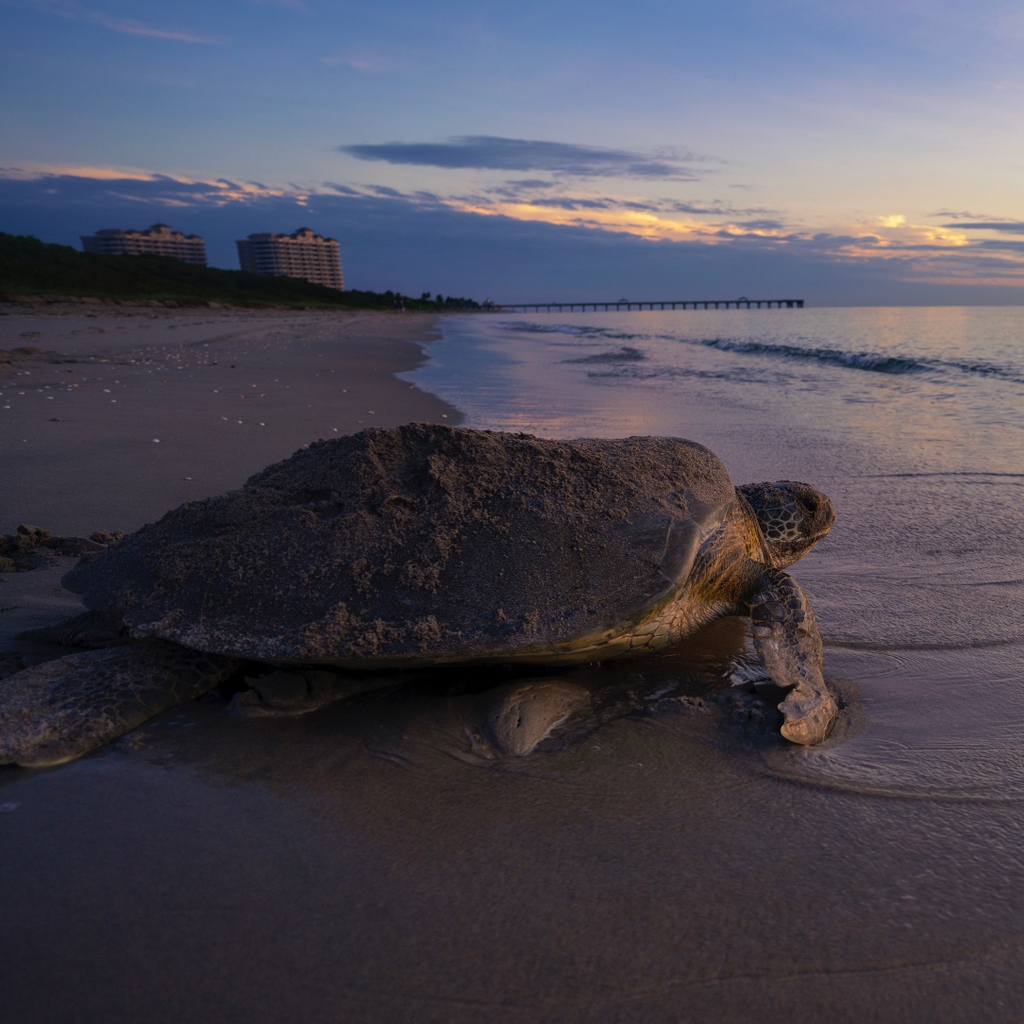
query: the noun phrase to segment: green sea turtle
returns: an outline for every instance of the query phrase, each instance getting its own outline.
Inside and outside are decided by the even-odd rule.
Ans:
[[[837,709],[821,677],[822,646],[813,614],[799,585],[782,571],[828,533],[835,516],[829,499],[808,485],[788,481],[734,486],[722,462],[700,443],[670,438],[543,440],[529,435],[414,424],[314,443],[255,475],[239,491],[183,505],[75,566],[63,580],[92,610],[49,631],[49,638],[76,645],[108,646],[29,667],[0,682],[0,762],[36,766],[61,763],[111,740],[163,709],[199,696],[248,662],[355,670],[495,663],[577,663],[635,656],[688,635],[717,616],[750,613],[755,646],[774,682],[789,692],[781,704],[784,736],[797,743],[814,744],[827,736]]]

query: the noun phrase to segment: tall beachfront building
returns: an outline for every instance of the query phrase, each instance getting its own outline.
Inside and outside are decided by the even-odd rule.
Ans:
[[[252,273],[282,275],[304,279],[313,283],[340,290],[344,288],[338,241],[314,233],[311,229],[303,227],[289,235],[270,233],[250,234],[247,239],[237,241],[241,269]]]
[[[206,266],[205,242],[200,236],[174,231],[166,224],[157,223],[145,230],[123,229],[106,229],[97,231],[95,235],[81,237],[83,251],[103,255],[155,255],[176,258],[191,264]]]

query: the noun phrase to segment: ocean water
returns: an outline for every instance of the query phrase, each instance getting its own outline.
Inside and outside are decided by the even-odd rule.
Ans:
[[[846,740],[817,750],[790,750],[766,760],[766,770],[812,785],[872,794],[954,801],[1013,801],[1024,798],[1024,309],[1007,307],[756,310],[458,316],[443,320],[442,337],[427,346],[429,361],[406,378],[458,406],[471,427],[523,431],[546,437],[653,435],[685,436],[707,444],[724,459],[735,481],[803,479],[829,492],[839,512],[833,533],[791,571],[810,593],[826,646],[826,676],[856,693],[858,726]],[[735,667],[750,660],[749,640]]]

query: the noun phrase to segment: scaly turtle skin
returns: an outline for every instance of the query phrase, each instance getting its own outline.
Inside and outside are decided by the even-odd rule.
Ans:
[[[574,663],[632,656],[672,643],[722,614],[751,613],[755,645],[774,681],[785,690],[783,736],[801,744],[821,741],[836,713],[821,674],[821,640],[800,586],[782,571],[829,531],[835,516],[828,498],[808,486],[788,481],[735,488],[719,458],[698,443],[672,438],[545,440],[526,435],[412,424],[314,444],[251,478],[241,490],[184,505],[74,568],[63,580],[93,611],[50,632],[50,637],[90,644],[98,622],[117,649],[70,657],[25,670],[0,683],[0,763],[51,764],[71,759],[125,732],[149,715],[214,687],[240,658],[277,664],[365,669],[519,662]]]

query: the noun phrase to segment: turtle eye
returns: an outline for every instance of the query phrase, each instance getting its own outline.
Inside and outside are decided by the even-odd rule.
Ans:
[[[805,503],[806,508],[808,512],[812,515],[816,513],[818,508],[818,503],[813,499],[808,499]]]

